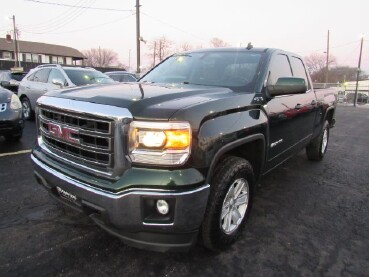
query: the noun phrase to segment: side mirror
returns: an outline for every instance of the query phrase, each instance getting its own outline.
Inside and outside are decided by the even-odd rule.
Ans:
[[[58,79],[52,79],[52,83],[55,85],[60,86],[58,87],[63,88],[64,85],[62,80]]]
[[[269,93],[270,96],[287,95],[292,94],[296,94],[305,93],[307,90],[307,86],[305,80],[306,79],[294,77],[283,77],[278,79],[275,85],[267,85],[267,89]]]
[[[5,88],[9,88],[11,86],[9,81],[1,81],[1,86]]]

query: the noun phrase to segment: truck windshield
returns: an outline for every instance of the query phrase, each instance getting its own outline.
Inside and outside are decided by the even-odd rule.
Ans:
[[[172,83],[189,84],[211,86],[226,87],[236,91],[241,91],[253,89],[262,53],[247,51],[231,51],[227,52],[223,51],[215,52],[211,52],[197,52],[173,55],[160,64],[141,79],[140,82],[165,83]]]

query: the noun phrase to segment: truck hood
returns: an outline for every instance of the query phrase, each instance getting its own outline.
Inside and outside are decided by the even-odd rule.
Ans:
[[[172,85],[136,83],[118,83],[110,85],[98,85],[51,91],[44,96],[46,96],[71,99],[81,101],[120,107],[129,109],[135,119],[140,119],[161,120],[168,119],[177,111],[186,107],[200,103],[214,100],[222,98],[227,98],[236,94],[231,90],[227,88],[192,85],[184,85],[176,84]]]

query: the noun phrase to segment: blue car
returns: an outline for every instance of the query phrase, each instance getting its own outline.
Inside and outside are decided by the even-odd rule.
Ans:
[[[22,109],[22,105],[17,95],[9,90],[0,87],[0,136],[4,136],[7,141],[18,141],[22,136],[24,124],[23,119]]]

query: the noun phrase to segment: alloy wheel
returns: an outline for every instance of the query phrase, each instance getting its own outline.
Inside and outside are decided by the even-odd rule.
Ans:
[[[230,234],[236,230],[240,225],[242,221],[245,216],[248,205],[249,199],[249,185],[247,181],[243,178],[239,178],[234,181],[229,188],[227,193],[223,202],[220,221],[222,231],[227,234]]]

